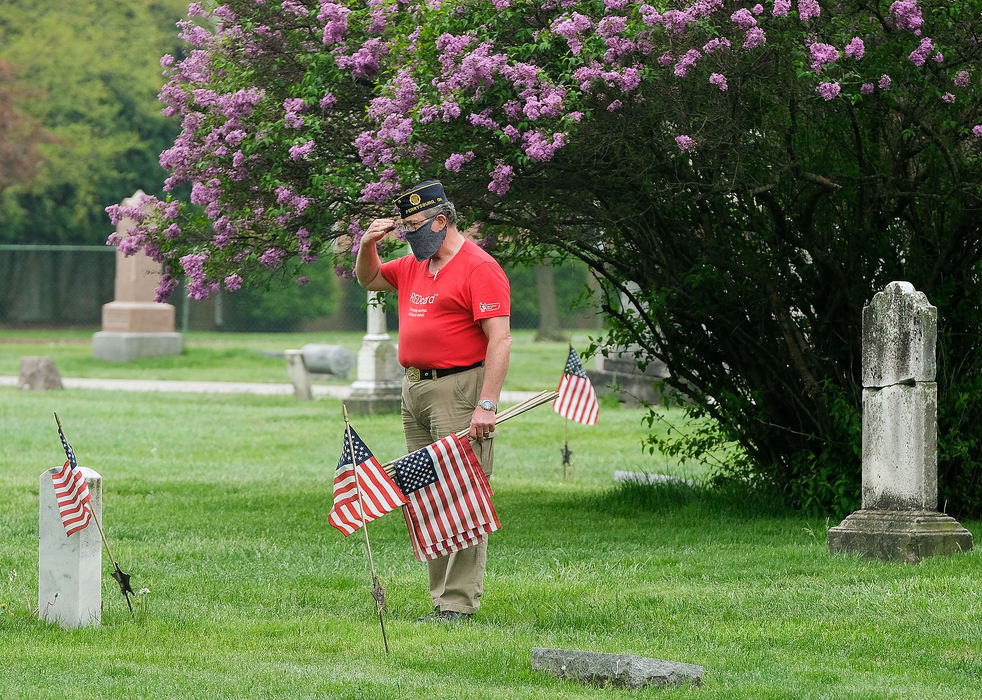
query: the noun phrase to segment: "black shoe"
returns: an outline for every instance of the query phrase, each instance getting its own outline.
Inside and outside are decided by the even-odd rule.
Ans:
[[[418,622],[425,622],[434,621],[440,619],[441,612],[438,606],[435,606],[433,610],[429,614],[421,616],[415,619]]]
[[[417,618],[417,622],[444,621],[464,621],[469,620],[473,617],[473,613],[463,613],[451,610],[441,611],[437,605],[429,614]]]
[[[473,613],[464,613],[457,611],[448,610],[446,611],[441,611],[438,616],[438,619],[445,621],[468,621],[473,617]]]

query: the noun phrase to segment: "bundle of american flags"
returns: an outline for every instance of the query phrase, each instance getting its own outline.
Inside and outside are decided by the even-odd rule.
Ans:
[[[500,524],[491,502],[492,490],[466,437],[450,435],[392,463],[393,480],[352,428],[351,439],[355,454],[353,460],[347,437],[334,479],[334,503],[328,522],[347,536],[397,507],[403,506],[413,551],[419,561],[426,561],[478,544],[488,533],[500,529]]]
[[[78,465],[74,451],[59,425],[58,430],[61,441],[67,456],[67,460],[60,472],[52,474],[54,490],[59,512],[68,537],[84,528],[91,522],[92,515],[89,505],[91,497],[87,484]]]
[[[501,528],[491,501],[492,490],[467,439],[456,435],[450,435],[393,463],[396,481],[408,499],[404,511],[414,554],[419,561],[431,560],[477,544],[489,533]]]

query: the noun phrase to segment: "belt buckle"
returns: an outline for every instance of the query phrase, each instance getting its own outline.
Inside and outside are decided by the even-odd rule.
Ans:
[[[409,381],[414,382],[419,381],[421,377],[420,370],[415,367],[409,367],[406,371],[407,377]]]

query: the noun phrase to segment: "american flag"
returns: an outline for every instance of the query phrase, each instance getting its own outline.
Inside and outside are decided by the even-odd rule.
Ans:
[[[397,481],[408,499],[404,511],[414,554],[419,561],[431,560],[477,544],[489,533],[500,529],[500,524],[491,502],[492,490],[467,439],[450,435],[397,461],[393,465]]]
[[[562,416],[587,425],[596,425],[599,408],[597,398],[593,387],[580,362],[578,355],[571,346],[561,381],[558,388],[559,395],[553,403],[554,410]]]
[[[54,491],[59,511],[68,537],[85,528],[89,523],[92,517],[89,505],[91,498],[86,482],[77,463],[75,453],[66,439],[62,430],[59,425],[58,432],[65,451],[68,458],[61,471],[52,475]]]
[[[352,458],[347,432],[345,436],[343,448],[334,479],[334,503],[329,516],[329,523],[347,536],[359,529],[366,521],[370,522],[404,504],[405,498],[395,483],[385,472],[382,466],[353,429],[348,425],[356,458]],[[364,505],[365,518],[361,513]]]

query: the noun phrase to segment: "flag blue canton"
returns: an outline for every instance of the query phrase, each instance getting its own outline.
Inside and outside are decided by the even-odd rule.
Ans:
[[[404,494],[408,494],[434,483],[439,479],[429,450],[422,448],[393,463],[396,482]]]
[[[574,375],[583,378],[587,378],[587,375],[581,364],[578,356],[576,352],[572,347],[570,350],[564,372],[569,375]]]
[[[349,427],[351,434],[351,443],[353,443],[355,454],[358,461],[354,463],[361,465],[373,457],[371,452],[353,429]],[[348,465],[352,465],[351,448],[346,434],[343,443],[342,453],[338,463],[337,470],[341,469]]]
[[[59,426],[58,430],[60,438],[67,456],[68,461],[71,469],[77,468],[77,461],[73,449],[67,441],[61,428]]]

